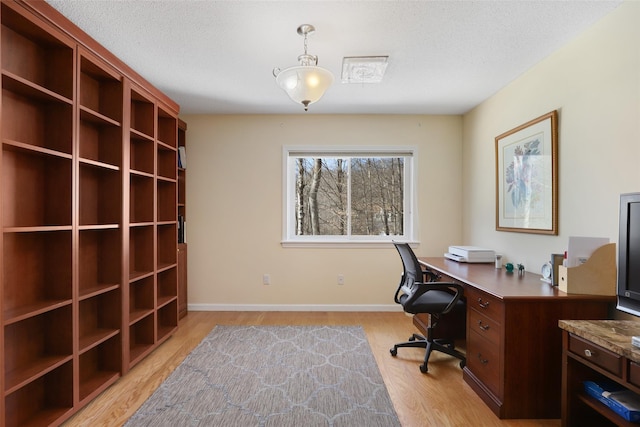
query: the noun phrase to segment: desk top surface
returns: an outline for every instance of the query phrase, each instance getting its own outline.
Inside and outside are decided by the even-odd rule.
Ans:
[[[597,300],[615,299],[615,297],[607,297],[592,295],[568,294],[559,290],[557,286],[551,286],[547,283],[540,280],[542,276],[527,271],[522,277],[517,272],[507,273],[505,268],[497,269],[493,263],[461,263],[442,257],[419,257],[420,263],[431,269],[438,271],[463,283],[501,299],[547,299],[551,298]]]

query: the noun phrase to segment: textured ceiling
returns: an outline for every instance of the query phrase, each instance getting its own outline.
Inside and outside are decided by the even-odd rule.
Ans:
[[[320,1],[172,0],[154,1],[46,0],[54,7],[157,87],[179,103],[183,114],[226,114],[303,113],[302,107],[293,103],[275,84],[272,69],[297,65],[297,56],[303,52],[303,39],[295,31],[300,24],[313,24],[317,31],[309,37],[308,52],[319,57],[319,65],[333,71],[335,82],[320,101],[310,106],[309,113],[461,114],[476,106],[550,54],[563,46],[620,4],[619,0],[455,1]],[[344,84],[339,81],[343,56],[389,55],[389,62],[383,82],[378,84]]]

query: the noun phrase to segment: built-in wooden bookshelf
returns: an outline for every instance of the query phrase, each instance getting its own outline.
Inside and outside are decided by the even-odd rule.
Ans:
[[[187,304],[188,289],[187,280],[187,255],[186,230],[186,167],[179,162],[178,167],[178,249],[178,313],[180,319],[188,313]],[[178,125],[178,148],[183,151],[183,154],[186,158],[186,136],[187,126],[186,122],[179,120]]]
[[[0,54],[2,79],[1,112],[0,190],[2,205],[0,317],[0,427],[60,424],[114,382],[175,331],[178,323],[178,175],[177,164],[179,107],[43,1],[1,0]]]

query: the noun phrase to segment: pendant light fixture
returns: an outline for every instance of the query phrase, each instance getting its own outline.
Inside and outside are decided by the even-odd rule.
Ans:
[[[333,82],[334,78],[331,72],[318,66],[317,67],[318,57],[307,53],[307,36],[315,32],[315,28],[311,25],[307,24],[303,24],[297,28],[297,33],[304,37],[304,53],[298,57],[299,65],[282,70],[278,68],[274,68],[273,73],[277,83],[287,94],[294,102],[302,104],[306,112],[309,105],[318,101]]]

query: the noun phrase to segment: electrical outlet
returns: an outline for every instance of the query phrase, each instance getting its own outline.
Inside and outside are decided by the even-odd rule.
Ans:
[[[337,278],[338,285],[344,285],[344,276],[343,274],[339,274]]]
[[[263,274],[263,285],[269,285],[271,284],[270,275],[268,274]]]

